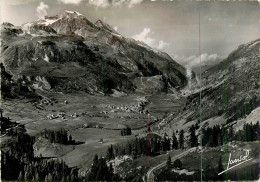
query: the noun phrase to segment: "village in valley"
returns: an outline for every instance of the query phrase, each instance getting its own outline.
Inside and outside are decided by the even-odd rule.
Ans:
[[[10,11],[1,26],[1,59],[0,63],[1,77],[1,181],[64,181],[68,182],[87,181],[220,181],[253,181],[259,178],[260,139],[259,134],[260,109],[259,104],[259,47],[260,41],[257,37],[259,25],[255,23],[258,16],[257,2],[234,2],[238,8],[232,8],[229,3],[217,2],[211,3],[131,0],[123,1],[101,1],[69,0],[48,1],[28,0],[23,2],[2,0],[5,8],[4,14]],[[250,158],[240,165],[235,164],[242,155]],[[38,19],[32,13],[36,8]]]

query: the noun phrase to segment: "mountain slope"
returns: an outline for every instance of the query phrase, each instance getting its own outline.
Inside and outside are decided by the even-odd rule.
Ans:
[[[51,89],[62,91],[67,91],[80,90],[93,93],[99,91],[110,93],[112,89],[128,92],[134,92],[141,83],[136,83],[136,78],[146,76],[153,77],[161,74],[163,82],[161,85],[169,85],[156,92],[166,91],[170,88],[184,87],[187,83],[185,73],[185,69],[174,61],[165,53],[153,49],[141,42],[126,38],[117,33],[111,26],[99,20],[95,24],[84,16],[76,12],[67,11],[62,14],[24,24],[20,27],[11,26],[7,23],[3,24],[1,32],[2,42],[2,51],[1,60],[4,64],[6,71],[11,73],[14,79],[22,76],[36,88],[46,89],[43,87],[39,87],[39,80],[46,80],[49,84]],[[143,88],[138,90],[142,92]],[[40,77],[42,79],[35,79]]]
[[[214,116],[224,114],[228,121],[229,122],[242,118],[249,114],[252,110],[259,106],[259,87],[258,89],[259,81],[259,40],[255,40],[247,44],[241,45],[234,51],[224,60],[216,66],[208,70],[203,73],[201,105],[202,105],[202,119],[204,120]],[[193,111],[188,120],[199,118],[199,114],[198,110],[200,106],[200,97],[198,92],[188,97],[186,105],[187,105],[186,109],[192,109]],[[196,111],[191,108],[196,108]]]

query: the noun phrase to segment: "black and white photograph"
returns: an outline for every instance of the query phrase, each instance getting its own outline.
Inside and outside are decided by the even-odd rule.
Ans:
[[[184,181],[260,181],[260,136],[259,131],[260,107],[260,5],[258,1],[235,0],[231,1],[213,0],[198,1],[192,0],[0,0],[0,7],[0,65],[1,75],[0,100],[1,128],[0,141],[1,181],[58,182],[118,181],[133,182]]]

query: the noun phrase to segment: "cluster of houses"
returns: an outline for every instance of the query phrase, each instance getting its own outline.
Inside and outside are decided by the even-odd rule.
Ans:
[[[47,115],[47,118],[51,120],[54,119],[61,118],[62,119],[66,119],[66,117],[65,113],[57,113],[59,114],[55,114]]]
[[[70,115],[66,115],[65,113],[57,113],[59,114],[55,114],[47,115],[47,118],[50,120],[60,118],[64,120],[68,119],[66,118],[69,117],[73,117],[74,118],[79,117],[79,114],[75,113],[74,113]]]
[[[118,107],[109,105],[107,107],[110,109],[112,110],[109,112],[113,113],[120,111],[125,112],[136,112],[142,114],[146,114],[147,110],[146,112],[144,109],[145,104],[142,102],[138,102],[138,104],[136,105],[127,106],[129,105],[116,106]],[[109,113],[106,111],[102,111],[104,112],[103,113],[105,112],[105,114]]]
[[[39,105],[53,105],[53,103],[50,99],[44,98],[41,100],[40,99]]]
[[[144,109],[145,105],[145,102],[141,101],[139,101],[138,104],[134,105],[120,105],[122,106],[107,105],[106,107],[110,109],[110,111],[101,111],[98,113],[102,114],[106,114],[120,112],[129,112],[127,113],[135,112],[141,114],[148,114],[148,110],[146,110]],[[57,114],[53,114],[47,115],[47,117],[49,120],[61,118],[61,119],[66,120],[68,116],[74,118],[79,117],[79,114],[75,113],[68,115],[67,115],[64,113],[59,113]],[[41,101],[46,104],[50,104],[52,102],[49,100],[45,99]],[[120,118],[124,118],[131,119],[135,117],[133,116],[124,116],[126,117],[117,116]],[[88,115],[91,117],[98,117],[98,115]],[[68,104],[69,103],[68,101],[64,101],[64,104]],[[86,115],[86,113],[82,113],[82,115]],[[97,106],[91,106],[94,108]],[[136,119],[138,119],[137,117]]]

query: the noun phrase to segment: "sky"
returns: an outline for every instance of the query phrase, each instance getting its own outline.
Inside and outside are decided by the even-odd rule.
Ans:
[[[16,25],[19,25],[42,18],[46,15],[55,15],[64,12],[65,10],[76,11],[84,15],[89,19],[94,22],[100,19],[109,24],[122,35],[129,38],[133,38],[144,42],[154,48],[166,52],[175,60],[184,66],[189,65],[195,65],[199,63],[199,52],[201,55],[202,62],[213,62],[225,58],[240,45],[258,39],[260,34],[259,28],[258,9],[258,2],[201,2],[149,0],[43,0],[1,0],[1,22],[9,22]],[[199,39],[200,41],[200,52],[199,51]],[[200,40],[199,38],[199,29],[200,31]]]

